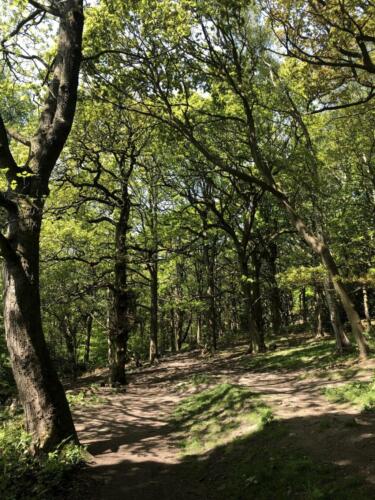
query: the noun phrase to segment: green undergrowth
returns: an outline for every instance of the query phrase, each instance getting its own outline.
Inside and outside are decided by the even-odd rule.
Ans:
[[[71,390],[66,390],[66,395],[70,406],[74,407],[78,406],[82,407],[93,406],[104,403],[105,402],[105,398],[101,396],[98,392],[99,388],[96,384],[92,384],[90,387],[83,389],[78,392]]]
[[[0,428],[0,499],[5,500],[43,500],[59,498],[69,498],[63,495],[68,493],[74,471],[84,463],[85,449],[73,444],[66,444],[45,456],[35,457],[30,453],[31,436],[23,430],[22,416],[12,417],[3,413]]]
[[[336,367],[344,362],[355,358],[355,353],[350,353],[343,356],[338,355],[335,351],[335,344],[334,340],[328,339],[321,340],[305,341],[301,340],[301,344],[290,346],[282,346],[276,350],[254,356],[247,357],[242,360],[242,365],[246,368],[258,371],[285,371],[301,369],[316,370]]]
[[[238,385],[222,383],[185,398],[177,407],[172,418],[180,437],[180,445],[184,453],[188,454],[206,450],[229,441],[236,436],[236,433],[244,433],[258,430],[273,419],[272,410],[264,404],[259,397],[247,389]]]
[[[331,387],[324,389],[323,394],[331,401],[341,403],[349,403],[360,406],[362,410],[374,412],[375,410],[375,378],[370,381],[356,381],[347,383],[347,384],[336,387]]]
[[[203,481],[206,489],[206,498],[213,500],[237,499],[242,500],[282,500],[286,499],[311,500],[364,500],[373,497],[373,490],[360,478],[352,475],[338,466],[315,459],[308,455],[305,450],[297,447],[289,433],[288,425],[282,422],[275,421],[251,435],[239,437],[228,445],[218,447],[211,452],[186,460],[186,482]]]

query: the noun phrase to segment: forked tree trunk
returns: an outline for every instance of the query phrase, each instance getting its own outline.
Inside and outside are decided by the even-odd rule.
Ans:
[[[7,343],[13,372],[22,405],[25,413],[26,429],[33,437],[34,449],[51,450],[64,441],[78,442],[76,433],[63,387],[52,364],[43,333],[41,317],[39,283],[39,238],[42,208],[28,207],[18,214],[17,248],[22,248],[22,259],[6,258],[4,264],[4,323]]]

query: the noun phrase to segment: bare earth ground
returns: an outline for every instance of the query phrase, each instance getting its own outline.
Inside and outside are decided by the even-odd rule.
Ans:
[[[195,373],[207,373],[221,381],[225,380],[247,386],[254,392],[259,392],[264,400],[272,407],[277,419],[287,426],[287,436],[277,446],[301,446],[308,455],[319,461],[333,463],[341,467],[344,475],[348,473],[361,476],[373,493],[367,498],[375,498],[375,415],[362,413],[353,406],[329,403],[321,394],[322,388],[328,383],[324,373],[310,372],[307,377],[305,370],[264,372],[247,370],[240,361],[245,356],[243,347],[224,351],[210,359],[198,357],[197,353],[181,354],[167,358],[155,367],[148,367],[133,375],[125,393],[113,393],[105,387],[100,388],[100,394],[106,399],[101,405],[75,410],[75,421],[80,438],[94,458],[85,474],[89,484],[88,499],[93,500],[173,500],[218,498],[218,494],[211,494],[206,482],[215,481],[215,472],[225,481],[225,464],[220,468],[221,455],[213,453],[198,457],[182,458],[173,429],[169,423],[170,416],[177,403],[188,393],[180,390],[181,383]],[[191,481],[188,472],[189,463],[196,460],[206,462],[206,474]],[[364,380],[373,375],[374,361],[362,365],[355,380]],[[274,498],[288,498],[279,492]],[[244,453],[251,453],[251,449],[245,449]]]

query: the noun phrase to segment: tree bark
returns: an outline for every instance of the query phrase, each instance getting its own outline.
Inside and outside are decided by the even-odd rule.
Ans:
[[[215,242],[209,241],[208,234],[208,229],[207,212],[203,212],[201,215],[204,235],[203,252],[203,257],[205,273],[205,293],[207,304],[207,310],[206,341],[207,345],[206,346],[209,351],[215,351],[217,348],[217,343],[218,329],[216,311],[216,297],[215,291],[216,287],[215,280]]]
[[[151,296],[150,319],[150,333],[149,356],[150,363],[154,363],[159,358],[159,348],[158,341],[159,327],[158,294],[158,249],[159,245],[158,226],[158,205],[159,201],[158,174],[155,165],[152,165],[150,173],[149,198],[149,222],[151,237],[151,246],[150,257],[148,267],[150,275],[150,292]]]
[[[320,286],[316,286],[315,289],[315,300],[314,323],[314,334],[316,338],[324,337],[323,326],[323,320],[322,316],[323,312],[323,306],[322,291]],[[304,287],[303,290],[305,290]]]
[[[50,451],[65,440],[78,441],[64,390],[53,367],[44,337],[41,318],[39,283],[39,235],[41,220],[41,210],[29,206],[19,214],[17,237],[17,246],[22,249],[22,259],[6,259],[4,265],[4,323],[8,348],[14,376],[17,386],[21,403],[25,413],[26,429],[33,437],[33,450]]]
[[[130,211],[130,202],[127,182],[124,180],[122,196],[123,203],[120,212],[119,218],[116,225],[115,248],[114,285],[111,291],[112,304],[110,317],[109,338],[109,345],[110,381],[111,385],[122,385],[126,384],[126,378],[125,367],[127,351],[127,343],[130,330],[133,325],[135,320],[134,309],[135,306],[133,293],[128,289],[127,276],[127,245],[126,241]]]
[[[88,314],[86,318],[86,333],[85,346],[84,363],[86,367],[87,367],[90,361],[91,340],[93,319],[92,314]]]
[[[48,10],[49,14],[57,16],[59,23],[57,47],[54,62],[49,73],[47,94],[35,136],[29,140],[30,156],[24,168],[17,165],[10,150],[6,128],[0,116],[0,167],[7,170],[8,191],[0,194],[0,205],[8,211],[7,235],[0,234],[0,248],[4,261],[4,320],[6,339],[14,375],[25,415],[27,431],[33,435],[33,446],[35,450],[49,451],[61,443],[69,440],[78,442],[69,408],[62,385],[52,364],[46,344],[41,319],[39,280],[39,241],[44,203],[49,191],[48,187],[50,176],[68,137],[74,119],[82,48],[83,14],[82,0],[68,0]]]
[[[367,328],[369,332],[371,329],[371,318],[370,314],[368,296],[368,292],[366,286],[363,286],[362,289],[363,297],[363,301],[364,313],[367,325]]]
[[[243,331],[248,336],[249,348],[249,352],[257,351],[261,349],[261,342],[259,336],[258,328],[253,313],[253,291],[251,281],[251,277],[247,259],[242,253],[238,252],[239,265],[241,276],[241,287],[243,298],[243,313],[241,321]]]
[[[253,303],[252,310],[256,324],[257,329],[258,333],[259,343],[258,348],[259,352],[265,352],[266,348],[264,338],[265,333],[264,330],[264,322],[262,302],[261,283],[261,275],[260,277],[262,262],[260,256],[253,252],[252,258],[253,262],[254,270],[253,298]]]
[[[150,340],[149,359],[152,364],[157,360],[159,354],[158,349],[158,283],[158,270],[157,255],[156,258],[152,263],[150,267],[150,273],[151,283],[150,287],[151,291],[151,297],[150,320]]]
[[[281,319],[281,306],[280,291],[277,282],[276,278],[277,272],[276,264],[277,256],[277,245],[272,241],[268,246],[268,251],[266,254],[269,269],[270,283],[271,287],[270,294],[270,308],[272,328],[273,334],[277,336],[280,334],[282,320]]]
[[[346,335],[344,331],[342,323],[340,317],[338,306],[335,297],[334,292],[332,289],[333,286],[328,277],[324,281],[324,289],[327,303],[330,315],[330,319],[332,327],[334,332],[336,343],[336,348],[339,353],[342,354],[344,350],[350,346],[350,341]]]

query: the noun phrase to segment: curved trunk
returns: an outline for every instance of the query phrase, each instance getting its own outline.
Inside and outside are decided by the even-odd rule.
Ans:
[[[41,317],[39,285],[39,239],[41,220],[41,208],[28,207],[19,217],[17,231],[14,235],[20,254],[22,248],[22,259],[6,258],[4,264],[4,322],[6,338],[13,372],[17,386],[21,403],[25,413],[26,429],[33,437],[34,450],[50,451],[64,441],[78,442],[78,440],[63,387],[59,380],[48,351],[43,332]]]

